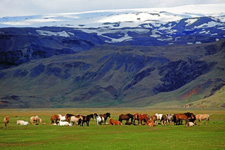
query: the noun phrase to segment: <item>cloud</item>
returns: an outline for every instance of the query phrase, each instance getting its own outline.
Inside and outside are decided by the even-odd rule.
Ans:
[[[214,3],[224,3],[224,0],[169,0],[159,0],[155,1],[145,0],[94,0],[1,0],[0,7],[0,17],[7,16],[33,15],[55,13],[71,12],[75,12],[90,11],[95,10],[118,9],[141,8],[166,7],[169,7],[185,5],[201,4]]]

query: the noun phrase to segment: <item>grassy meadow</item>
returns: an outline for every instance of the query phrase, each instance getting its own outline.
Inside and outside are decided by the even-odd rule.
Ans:
[[[174,150],[179,149],[183,150],[198,149],[225,149],[225,110],[205,109],[204,110],[194,109],[190,110],[186,109],[162,109],[140,108],[88,108],[84,109],[81,108],[77,109],[66,108],[62,109],[0,109],[0,150],[51,150],[49,149],[60,150],[64,149],[67,150],[93,150],[97,149],[100,150],[105,149],[109,150],[114,149],[131,150],[141,149],[145,150],[150,149],[172,149]],[[140,113],[152,115],[156,113],[161,113],[165,114],[170,113],[182,113],[190,111],[195,114],[204,113],[212,114],[208,125],[206,125],[204,120],[201,125],[199,125],[192,127],[187,127],[183,125],[175,126],[173,124],[164,126],[160,125],[160,124],[154,127],[149,127],[144,125],[140,126],[133,126],[135,125],[128,126],[122,125],[124,126],[95,125],[94,119],[91,121],[89,127],[86,126],[82,127],[77,125],[72,127],[68,126],[54,126],[50,125],[50,116],[54,114],[64,114],[71,113],[75,114],[79,113],[85,115],[93,113],[103,113],[110,112],[112,118],[117,120],[119,115],[122,113]],[[43,125],[34,125],[22,126],[16,125],[16,120],[22,120],[29,121],[30,116],[37,115],[43,120]],[[10,115],[10,122],[7,128],[4,127],[3,119],[6,115]]]

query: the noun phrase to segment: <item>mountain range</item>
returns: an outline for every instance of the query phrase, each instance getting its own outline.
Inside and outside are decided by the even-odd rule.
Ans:
[[[225,83],[225,12],[225,4],[211,5],[196,5],[171,8],[115,10],[99,11],[76,13],[69,13],[13,17],[0,17],[0,108],[59,107],[140,107],[146,106],[171,107],[175,106],[192,107],[225,107],[224,87]]]

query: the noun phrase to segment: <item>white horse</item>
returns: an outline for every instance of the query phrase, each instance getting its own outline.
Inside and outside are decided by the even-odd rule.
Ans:
[[[70,123],[66,121],[59,121],[58,126],[72,126],[72,123]]]
[[[166,115],[167,119],[167,122],[170,123],[172,122],[173,114],[168,114]]]
[[[156,113],[155,115],[157,119],[157,120],[161,120],[163,115],[164,114],[160,114]]]
[[[17,124],[20,125],[28,125],[29,123],[29,122],[22,120],[17,120]]]
[[[102,117],[95,113],[94,116],[95,116],[96,124],[99,125],[100,124],[101,125],[104,121],[104,117]]]
[[[195,123],[193,122],[189,122],[185,125],[188,126],[195,126]]]

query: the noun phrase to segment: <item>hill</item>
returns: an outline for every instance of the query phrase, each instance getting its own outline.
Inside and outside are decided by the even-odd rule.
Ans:
[[[0,18],[0,108],[41,107],[98,107],[153,106],[161,106],[170,105],[178,107],[194,105],[194,101],[202,99],[208,99],[220,90],[225,84],[224,64],[225,36],[225,19],[224,4],[212,5],[185,6],[173,8],[116,10],[86,12],[16,17],[6,17]],[[215,107],[223,107],[224,98]]]
[[[218,90],[225,85],[224,64],[225,40],[217,42],[198,45],[166,46],[154,46],[150,47],[142,46],[119,46],[103,45],[95,47],[90,50],[74,54],[55,55],[51,57],[33,60],[18,66],[1,70],[0,75],[0,83],[1,91],[0,95],[1,103],[0,107],[89,107],[132,106],[142,106],[151,105],[162,102],[179,101],[185,104],[186,103],[211,96]],[[208,54],[209,47],[215,47],[216,54]]]

